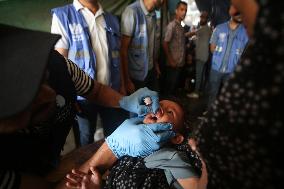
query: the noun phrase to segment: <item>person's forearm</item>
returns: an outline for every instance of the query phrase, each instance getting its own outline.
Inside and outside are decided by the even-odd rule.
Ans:
[[[121,50],[120,54],[121,56],[121,65],[122,71],[123,81],[126,82],[127,82],[128,79],[129,81],[130,76],[129,78],[128,67],[128,60],[127,49],[123,49],[125,50]]]
[[[203,164],[201,177],[200,177],[198,185],[198,189],[205,189],[207,188],[208,180],[208,175],[206,166],[204,162],[202,162]]]
[[[67,58],[68,56],[68,49],[59,48],[55,48],[56,52],[57,51],[63,56]]]
[[[121,46],[120,53],[121,63],[122,73],[124,78],[124,82],[128,82],[129,78],[130,80],[128,69],[128,51],[132,38],[131,36],[122,35],[121,40]]]
[[[116,156],[113,153],[106,143],[105,141],[102,145],[92,157],[79,168],[80,171],[85,172],[89,172],[90,167],[94,167],[99,170],[100,173],[102,174],[107,170],[113,166],[113,165],[117,160]]]
[[[105,106],[110,107],[119,107],[119,102],[123,96],[121,94],[110,87],[99,83],[95,81],[94,82],[94,86],[92,90],[86,96],[87,99],[91,102]]]
[[[192,178],[177,179],[178,183],[182,186],[183,189],[198,189],[199,183],[199,179],[194,177],[190,177]]]
[[[121,87],[125,88],[125,72],[124,67],[122,63],[120,63],[120,83],[121,81],[120,86]]]
[[[195,33],[197,32],[186,32],[185,35],[187,37],[191,37],[197,34]]]

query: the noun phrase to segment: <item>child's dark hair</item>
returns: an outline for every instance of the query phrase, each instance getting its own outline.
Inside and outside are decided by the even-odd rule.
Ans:
[[[178,104],[182,109],[184,113],[183,122],[183,128],[182,126],[180,131],[179,131],[184,137],[188,137],[189,134],[193,132],[192,131],[193,129],[189,118],[190,118],[188,110],[189,109],[185,107],[183,101],[182,103],[181,99],[171,95],[169,96],[160,96],[160,100],[167,100],[172,101]]]

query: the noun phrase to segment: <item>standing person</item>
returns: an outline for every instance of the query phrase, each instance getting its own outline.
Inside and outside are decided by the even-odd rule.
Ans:
[[[163,0],[137,0],[137,1],[129,5],[124,11],[122,15],[121,22],[121,31],[122,35],[121,42],[121,51],[122,79],[122,84],[121,91],[124,93],[132,93],[136,90],[145,86],[153,90],[157,89],[158,78],[160,74],[160,71],[156,55],[157,55],[156,51],[159,45],[156,43],[155,34],[157,32],[156,25],[156,15],[155,11],[163,4]]]
[[[185,31],[181,24],[181,22],[185,17],[187,10],[187,3],[182,1],[181,1],[177,3],[177,4],[175,12],[175,19],[169,23],[167,27],[163,44],[163,48],[166,55],[167,60],[166,79],[166,84],[167,90],[164,92],[167,94],[172,94],[178,83],[179,77],[183,67],[185,63],[185,39],[186,41],[185,35]]]
[[[282,189],[284,176],[283,150],[284,138],[283,105],[284,68],[283,64],[284,56],[284,19],[279,15],[283,15],[283,5],[277,1],[233,0],[232,3],[239,10],[243,17],[244,24],[252,42],[248,47],[235,71],[223,87],[219,96],[207,115],[207,119],[198,127],[197,138],[197,146],[206,163],[208,172],[208,188],[229,189]]]
[[[195,51],[196,67],[195,71],[196,75],[195,89],[193,93],[188,94],[187,96],[191,98],[199,98],[201,92],[202,93],[204,89],[204,86],[202,85],[202,81],[204,81],[205,65],[208,60],[209,56],[209,42],[211,34],[211,30],[209,26],[208,25],[208,13],[205,11],[201,13],[200,18],[200,27],[196,30],[198,31],[186,33],[186,36],[191,36],[196,35],[195,45],[196,43]]]
[[[77,95],[81,95],[92,102],[107,106],[122,107],[143,116],[150,110],[156,113],[159,107],[159,100],[156,93],[145,88],[137,91],[130,96],[124,97],[119,93],[107,86],[97,82],[81,70],[78,66],[62,56],[52,48],[60,36],[47,33],[17,28],[0,24],[0,54],[2,58],[0,73],[0,85],[3,89],[0,95],[0,147],[1,151],[0,162],[0,188],[7,189],[13,188],[30,189],[35,189],[49,188],[50,184],[45,182],[41,177],[55,167],[60,159],[60,154],[71,126],[75,119],[75,109],[74,105]],[[137,154],[147,155],[158,149],[162,141],[171,137],[173,133],[169,124],[140,124],[128,122],[123,124],[122,128],[114,134],[108,144],[119,156],[130,155],[137,156]],[[145,97],[150,97],[152,101],[151,107],[147,106],[142,102]],[[135,142],[129,141],[129,136],[135,136]]]
[[[219,92],[220,88],[229,77],[232,72],[234,71],[236,66],[239,61],[248,41],[248,37],[244,26],[242,23],[242,17],[233,5],[231,5],[229,11],[230,16],[231,14],[231,19],[227,22],[224,23],[217,26],[216,27],[211,37],[210,42],[210,49],[213,54],[212,61],[211,69],[209,79],[209,90],[208,109],[215,99]]]
[[[120,69],[119,46],[120,40],[119,27],[119,23],[117,18],[109,13],[103,11],[102,7],[97,0],[74,0],[73,3],[62,7],[56,8],[52,10],[53,16],[52,21],[51,32],[62,36],[55,46],[55,49],[64,56],[69,58],[94,79],[101,83],[109,86],[118,91],[120,88]],[[107,108],[90,103],[84,98],[78,97],[78,103],[80,111],[78,115],[78,119],[80,136],[80,144],[85,145],[94,142],[94,134],[96,127],[98,113],[101,118],[105,136],[107,136],[113,132],[118,125],[120,125],[127,116],[126,112],[117,109]]]

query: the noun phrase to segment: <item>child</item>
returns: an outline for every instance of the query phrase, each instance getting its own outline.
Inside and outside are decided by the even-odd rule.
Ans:
[[[187,153],[180,150],[177,150],[172,147],[163,147],[163,148],[144,158],[139,158],[137,159],[142,160],[146,167],[142,170],[163,169],[169,185],[173,186],[176,188],[206,188],[207,178],[206,168],[204,162],[202,165],[202,173],[200,177],[197,172],[191,164]],[[114,179],[107,182],[108,188],[115,188],[131,186],[137,188],[136,178],[132,177],[136,175],[140,178],[145,179],[141,174],[141,167],[138,169],[129,169],[129,165],[134,168],[138,168],[137,164],[129,164],[128,160],[135,161],[139,164],[139,162],[135,159],[124,157],[113,168],[113,165],[117,160],[113,153],[109,150],[107,145],[103,144],[86,166],[80,169],[86,172],[86,167],[96,167],[100,173],[104,173],[108,169],[112,167],[110,175],[108,179]],[[160,103],[160,110],[155,114],[148,114],[143,118],[143,123],[147,124],[152,123],[171,123],[176,134],[170,141],[170,143],[176,145],[186,143],[185,138],[184,112],[181,106],[172,101],[166,100],[162,100]],[[71,187],[77,186],[81,186],[86,183],[94,184],[91,181],[92,177],[84,172],[74,171],[66,176],[68,179],[67,186]],[[123,172],[119,171],[125,169],[125,165],[128,171]],[[93,171],[94,175],[98,175],[96,171]],[[128,136],[132,138],[136,136]],[[136,174],[138,170],[140,174]],[[142,181],[145,183],[147,179]],[[80,179],[77,178],[81,175]]]

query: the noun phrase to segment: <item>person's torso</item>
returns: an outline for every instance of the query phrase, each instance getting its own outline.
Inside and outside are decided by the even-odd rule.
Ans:
[[[83,8],[78,11],[83,15],[84,20],[85,20],[88,27],[88,32],[90,36],[90,40],[92,48],[95,53],[96,57],[96,68],[95,72],[96,77],[94,79],[103,84],[108,85],[109,83],[109,75],[110,77],[109,66],[108,47],[106,33],[106,25],[103,13],[104,12],[100,9],[94,14],[87,8]]]
[[[201,28],[197,31],[196,46],[195,53],[197,61],[198,60],[202,60],[200,61],[206,62],[208,58],[209,54],[209,44],[211,33],[211,31],[208,25],[204,25],[206,26],[201,26]]]
[[[225,73],[230,73],[234,71],[235,67],[238,62],[247,43],[248,39],[245,29],[243,25],[239,25],[234,32],[230,33],[229,24],[228,22],[218,26],[217,41],[216,47],[214,53],[213,52],[212,65],[212,69]],[[226,58],[225,62],[224,58]]]
[[[233,43],[237,33],[237,29],[233,30],[230,29],[228,33],[227,45],[224,56],[222,62],[221,66],[219,70],[222,72],[226,72],[226,71],[228,64],[227,64],[229,61],[230,56],[232,52]]]
[[[130,45],[128,49],[129,71],[132,78],[139,80],[144,80],[147,74],[148,70],[153,69],[154,59],[155,37],[156,25],[156,21],[155,14],[151,14],[145,15],[141,7],[140,0],[128,6],[135,12],[135,24],[134,31]]]
[[[69,39],[68,38],[69,45],[68,58],[74,62],[89,75],[93,78],[98,80],[98,81],[108,85],[115,89],[118,89],[120,84],[119,66],[120,61],[119,56],[120,43],[119,24],[116,18],[109,14],[98,11],[98,14],[94,14],[88,9],[82,8],[77,11],[73,4],[53,9],[52,11],[58,18],[65,29]]]
[[[184,28],[182,27],[180,23],[179,23],[175,20],[174,20],[168,25],[171,27],[172,33],[172,37],[170,41],[168,42],[169,44],[169,49],[172,56],[174,60],[178,67],[182,67],[184,65],[185,61],[185,40],[186,40]]]

